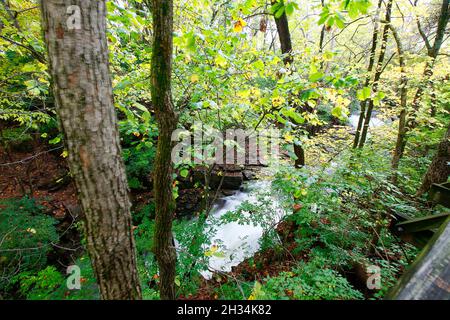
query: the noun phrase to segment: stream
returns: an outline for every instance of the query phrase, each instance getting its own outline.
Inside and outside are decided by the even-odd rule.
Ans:
[[[218,255],[212,255],[209,259],[209,269],[225,272],[230,272],[232,268],[252,256],[259,250],[260,246],[259,241],[263,235],[264,231],[263,225],[275,225],[283,218],[286,213],[282,208],[275,196],[270,194],[271,182],[267,180],[246,182],[241,190],[230,196],[217,200],[207,221],[208,227],[212,234],[210,238],[210,245],[204,249],[209,249],[213,247],[217,248]],[[264,205],[265,210],[261,213],[265,216],[264,222],[258,223],[248,223],[240,224],[236,221],[223,223],[217,225],[217,220],[228,212],[236,210],[243,202],[247,201],[253,204],[258,204],[258,195],[263,193],[266,197],[270,197],[271,204],[268,206]],[[205,278],[209,279],[212,275],[211,271],[205,271],[201,273]],[[248,218],[251,213],[243,212],[242,215]]]
[[[388,124],[381,120],[374,114],[371,118],[369,125],[369,128],[375,128]],[[353,114],[349,116],[349,124],[352,128],[356,130],[358,126],[359,116],[359,114]]]
[[[246,259],[254,255],[260,248],[260,239],[262,238],[264,231],[263,225],[275,226],[286,214],[275,195],[271,191],[271,181],[267,180],[254,181],[246,182],[241,189],[232,195],[221,198],[216,201],[212,209],[210,216],[207,220],[207,229],[211,232],[210,241],[210,245],[205,247],[205,251],[215,247],[218,254],[211,255],[209,259],[209,267],[210,271],[202,271],[203,278],[210,279],[212,275],[211,270],[215,271],[228,272],[232,271],[232,267],[237,266]],[[271,203],[268,207],[265,203],[265,208],[263,212],[267,220],[259,224],[247,223],[239,224],[238,222],[216,223],[220,218],[228,212],[237,210],[243,202],[258,203],[258,193],[270,193]],[[353,114],[349,116],[348,125],[356,130],[359,118],[359,114]],[[387,124],[374,115],[370,122],[370,128],[376,128]],[[243,216],[251,214],[243,212]],[[331,172],[334,170],[332,162]],[[338,163],[334,163],[336,167]]]

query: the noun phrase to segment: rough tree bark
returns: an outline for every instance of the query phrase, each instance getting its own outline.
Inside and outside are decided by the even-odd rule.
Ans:
[[[176,253],[173,240],[172,223],[176,205],[172,193],[172,175],[173,169],[171,157],[172,142],[171,137],[173,132],[176,128],[177,120],[172,100],[171,85],[173,41],[173,0],[152,0],[153,30],[152,75],[152,102],[158,124],[159,133],[157,151],[154,166],[154,190],[156,213],[154,240],[154,252],[158,262],[160,278],[160,299],[171,300],[175,299]]]
[[[377,11],[376,12],[374,28],[372,40],[372,46],[370,51],[370,55],[368,68],[365,82],[364,87],[368,87],[370,85],[371,81],[373,68],[375,64],[376,50],[378,45],[379,27],[378,23],[381,6],[384,1],[380,0],[378,3]],[[353,147],[355,149],[357,148],[360,140],[361,130],[364,122],[367,104],[367,100],[361,101],[360,115],[356,131],[355,136]]]
[[[284,11],[283,14],[278,18],[274,17],[276,25],[280,43],[281,51],[284,56],[283,61],[285,65],[291,65],[293,62],[293,58],[291,54],[292,50],[292,43],[291,38],[287,16]],[[305,153],[303,147],[294,143],[294,152],[297,158],[295,161],[295,167],[299,168],[305,166]],[[274,4],[278,1],[272,1],[272,4]],[[284,0],[280,0],[281,2]]]
[[[420,196],[429,191],[433,183],[442,183],[447,181],[450,174],[450,125],[443,139],[440,143],[436,154],[423,179],[422,185],[417,192],[417,196]]]
[[[105,1],[61,0],[43,0],[41,4],[44,35],[48,51],[54,93],[58,113],[66,140],[66,145],[69,155],[68,162],[76,184],[80,201],[86,217],[85,226],[88,250],[99,286],[102,299],[141,299],[141,291],[136,267],[135,248],[133,239],[128,188],[121,152],[109,70],[109,57],[106,33],[106,14]],[[72,19],[79,20],[79,25],[74,24]],[[79,9],[80,15],[72,14]]]
[[[391,22],[391,16],[392,10],[393,0],[389,0],[387,4],[386,9],[385,25],[383,29],[383,32],[381,45],[380,52],[376,69],[372,88],[372,92],[375,93],[378,91],[379,82],[383,71],[383,64],[386,52],[389,30],[389,25]],[[374,101],[371,99],[368,104],[365,117],[360,139],[358,146],[359,148],[363,148],[366,141],[372,113],[374,106]]]

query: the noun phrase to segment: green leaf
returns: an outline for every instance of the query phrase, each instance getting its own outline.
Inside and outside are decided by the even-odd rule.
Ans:
[[[53,144],[51,145],[58,144],[61,140],[61,138],[60,137],[56,137],[53,139],[49,140],[49,144]]]
[[[186,48],[190,50],[190,51],[194,51],[196,47],[196,41],[195,34],[192,32],[188,34],[186,38]]]
[[[292,119],[295,123],[300,124],[304,123],[305,121],[305,120],[300,114],[296,112],[294,108],[290,108],[288,109],[284,109],[281,111],[283,115]]]
[[[337,106],[333,108],[331,112],[332,115],[337,118],[341,118],[342,116],[342,108],[341,106]]]
[[[132,105],[138,109],[144,112],[148,112],[147,113],[149,112],[147,108],[143,105],[137,102],[136,102]]]
[[[318,72],[311,74],[309,77],[309,81],[311,82],[315,82],[319,80],[324,77],[324,73],[322,72]]]
[[[131,85],[131,81],[127,79],[125,79],[123,80],[116,85],[113,90],[114,91],[123,89],[130,85]]]
[[[324,15],[321,15],[321,17],[318,22],[318,25],[321,25],[325,23],[325,22],[328,18],[328,14]]]
[[[275,14],[275,18],[277,18],[277,19],[281,17],[285,11],[285,6],[281,6],[281,7]]]
[[[358,7],[351,5],[353,6],[350,6],[348,10],[348,14],[351,19],[356,19],[358,17],[359,13],[358,9],[356,8]]]
[[[380,91],[377,93],[377,98],[381,100],[385,98],[386,96],[386,94],[384,92]]]
[[[335,17],[330,17],[327,21],[327,23],[326,23],[328,27],[332,27],[334,25],[335,21]]]
[[[335,22],[338,28],[342,29],[345,28],[345,23],[341,18],[337,17],[336,16]]]
[[[184,178],[186,178],[188,176],[189,172],[189,170],[187,169],[182,169],[180,172],[180,176]]]
[[[282,9],[283,5],[281,2],[277,2],[273,4],[270,9],[270,13],[272,14],[276,14],[280,9],[281,7]]]
[[[364,88],[357,91],[357,96],[358,100],[363,101],[364,101],[370,98],[371,96],[371,88],[369,87],[364,87]]]
[[[23,66],[22,69],[23,72],[29,72],[36,71],[36,66],[32,64],[27,64]]]
[[[253,66],[256,68],[254,69],[262,70],[260,71],[264,70],[264,63],[263,61],[259,59],[258,61],[257,59],[257,61],[253,63]]]
[[[285,7],[285,11],[287,15],[291,15],[294,11],[294,7],[293,3],[288,3]]]

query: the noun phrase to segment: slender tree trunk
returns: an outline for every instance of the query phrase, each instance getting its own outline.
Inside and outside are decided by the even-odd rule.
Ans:
[[[57,110],[66,139],[69,165],[79,193],[79,198],[86,217],[85,226],[88,250],[99,286],[102,299],[137,299],[142,298],[136,265],[135,248],[133,239],[128,188],[119,141],[109,68],[109,58],[106,34],[106,14],[105,1],[61,0],[42,0],[41,4],[43,28],[49,59]]]
[[[434,70],[435,58],[431,58],[431,60],[426,63],[425,69],[423,75],[426,82],[418,88],[414,97],[412,104],[411,113],[407,119],[406,129],[408,132],[414,129],[417,125],[417,114],[420,108],[421,99],[425,91],[425,89],[429,87],[431,82],[429,79],[434,75]],[[401,151],[401,155],[403,155],[404,149],[406,142],[406,140]]]
[[[287,16],[285,12],[278,18],[274,17],[275,21],[280,42],[281,50],[283,55],[285,55],[283,60],[285,65],[289,65],[293,63],[293,58],[291,54],[292,50],[292,43],[291,38]],[[294,145],[294,152],[297,158],[295,161],[295,167],[299,168],[305,165],[305,153],[303,147],[299,145]],[[271,2],[274,3],[274,1]]]
[[[450,14],[450,0],[443,0],[442,2],[441,11],[439,19],[438,24],[435,40],[430,56],[434,58],[434,60],[438,56],[443,43],[447,25],[449,20]]]
[[[319,53],[323,53],[325,37],[327,29],[325,23],[322,27],[320,35],[319,44]],[[321,0],[321,5],[323,9],[325,6],[325,1],[323,0]],[[320,66],[322,70],[324,67],[324,61],[322,60]]]
[[[431,78],[434,72],[434,66],[441,49],[450,15],[450,9],[449,4],[450,0],[443,0],[440,13],[435,39],[432,47],[430,42],[421,29],[419,21],[418,23],[419,31],[425,42],[428,50],[428,55],[431,59],[426,64],[424,72],[425,84],[420,86],[417,90],[413,100],[411,114],[407,116],[405,134],[401,149],[398,156],[400,160],[403,156],[407,141],[407,134],[417,126],[416,118],[420,107],[420,102],[425,89],[431,85]]]
[[[391,17],[393,0],[389,0],[387,4],[386,11],[385,25],[383,29],[382,43],[381,44],[380,53],[377,66],[373,84],[372,88],[372,92],[374,93],[378,92],[378,88],[380,79],[383,71],[383,64],[385,56],[387,45],[389,30],[389,25],[391,21]],[[358,146],[359,148],[363,148],[366,141],[372,113],[374,106],[374,102],[372,98],[368,103],[368,105],[361,134],[361,137]]]
[[[278,18],[274,17],[280,42],[281,50],[282,54],[285,55],[285,56],[283,60],[285,64],[290,64],[293,62],[293,58],[291,55],[292,49],[292,45],[290,32],[289,27],[287,16],[285,12],[283,12],[283,14]]]
[[[440,143],[436,154],[428,170],[423,179],[422,185],[417,192],[417,196],[420,196],[429,191],[432,185],[436,183],[442,183],[447,181],[450,174],[450,124],[443,139]]]
[[[376,50],[378,45],[379,25],[378,26],[379,14],[382,4],[382,0],[378,2],[377,12],[376,15],[372,41],[372,45],[371,49],[370,54],[368,69],[364,87],[368,87],[370,85],[371,81],[373,68],[375,64]],[[360,115],[356,131],[355,136],[353,147],[355,149],[357,148],[360,140],[361,131],[362,129],[365,117],[367,103],[367,99],[361,102]]]
[[[152,78],[152,103],[154,107],[159,130],[157,152],[154,165],[154,191],[156,211],[156,220],[154,238],[154,252],[158,261],[160,278],[160,299],[172,300],[176,298],[175,286],[176,266],[176,254],[172,231],[172,223],[176,205],[172,193],[172,177],[173,169],[171,157],[172,144],[171,137],[173,132],[176,128],[177,120],[172,101],[171,84],[173,41],[173,0],[152,0],[153,30]]]
[[[400,89],[400,106],[401,110],[399,116],[399,122],[398,135],[391,166],[392,170],[392,174],[391,178],[393,183],[395,184],[397,183],[398,173],[397,173],[399,166],[400,159],[399,155],[400,155],[406,133],[406,124],[407,104],[407,100],[408,88],[407,90],[408,79],[406,73],[406,68],[405,55],[401,39],[396,30],[390,23],[389,25],[397,45],[398,52],[399,58],[399,63],[401,71],[401,78],[399,87]]]

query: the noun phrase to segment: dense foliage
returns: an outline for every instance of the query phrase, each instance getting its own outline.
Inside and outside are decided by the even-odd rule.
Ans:
[[[384,20],[386,5],[383,1],[355,0],[296,1],[237,0],[233,1],[180,0],[175,3],[173,70],[173,94],[179,129],[192,130],[198,126],[221,132],[234,128],[264,131],[273,125],[281,130],[281,163],[258,177],[269,182],[269,189],[259,193],[255,202],[244,201],[235,209],[219,217],[213,215],[220,193],[201,176],[217,169],[219,178],[224,173],[213,164],[199,165],[193,159],[208,160],[208,145],[202,145],[191,160],[175,164],[173,192],[178,204],[173,230],[176,239],[177,261],[175,284],[178,296],[195,299],[382,299],[416,257],[420,250],[390,232],[398,214],[413,218],[448,212],[446,208],[429,204],[425,194],[416,194],[450,123],[450,98],[448,29],[444,25],[444,35],[437,57],[430,57],[430,41],[439,30],[442,1],[394,1],[392,23]],[[66,165],[66,141],[59,125],[43,39],[38,2],[33,0],[0,1],[0,172],[5,177],[0,183],[0,298],[51,299],[99,299],[99,291],[87,251],[65,247],[69,233],[80,247],[86,246],[81,214],[75,218],[66,202],[70,192],[76,198],[73,185],[56,187],[71,176]],[[153,168],[159,134],[151,94],[152,19],[150,1],[142,0],[107,1],[110,66],[121,147],[133,206],[133,230],[138,257],[138,270],[144,299],[159,299],[159,270],[152,248],[155,225],[155,207],[153,201]],[[216,231],[229,223],[262,226],[257,252],[251,252],[231,271],[211,270],[210,258],[225,259],[224,246],[211,240]],[[367,141],[363,148],[352,148],[361,108],[367,101],[375,106]],[[380,67],[368,71],[369,56],[379,57],[382,38],[371,53],[374,30],[380,33],[384,26],[390,30],[386,42],[386,56]],[[276,21],[283,16],[288,19],[293,49],[288,53],[282,52]],[[81,290],[67,290],[66,263],[81,266]],[[364,284],[367,266],[380,266],[381,288],[369,291]],[[398,168],[391,164],[398,137],[404,129],[406,137]],[[280,221],[272,222],[274,197],[286,213]],[[68,225],[51,210],[65,210],[76,221]],[[304,150],[306,166],[300,167],[292,165],[299,156],[296,146]],[[46,192],[48,174],[55,175],[54,190]],[[36,161],[45,154],[58,165]],[[63,203],[49,208],[49,197]],[[402,129],[401,114],[407,115],[406,127]],[[381,78],[374,83],[371,79],[378,70]],[[402,102],[402,90],[406,88],[406,106]],[[404,52],[399,54],[399,39]]]

